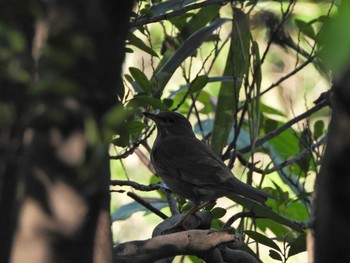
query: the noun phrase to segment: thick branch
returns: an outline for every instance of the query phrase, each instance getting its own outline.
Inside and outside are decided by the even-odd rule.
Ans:
[[[114,262],[123,262],[127,263],[140,262],[152,262],[156,260],[178,255],[196,255],[203,258],[203,253],[206,254],[222,244],[235,241],[235,235],[225,231],[218,232],[210,230],[190,230],[172,234],[159,236],[154,238],[142,241],[134,241],[121,244],[114,248]]]

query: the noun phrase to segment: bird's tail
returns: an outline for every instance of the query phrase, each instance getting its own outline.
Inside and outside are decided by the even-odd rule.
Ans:
[[[230,185],[231,185],[232,193],[235,195],[240,195],[258,202],[263,203],[269,198],[274,198],[273,196],[268,194],[263,191],[253,187],[240,181],[236,178],[233,177],[228,180]]]

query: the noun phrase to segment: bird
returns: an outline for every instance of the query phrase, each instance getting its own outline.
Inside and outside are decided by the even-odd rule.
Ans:
[[[156,172],[171,191],[183,198],[189,199],[197,208],[201,203],[214,201],[219,198],[225,196],[229,197],[242,196],[263,204],[271,196],[263,191],[255,188],[237,179],[232,172],[220,158],[204,143],[197,138],[194,133],[190,122],[182,115],[174,111],[165,111],[156,114],[148,112],[142,113],[147,117],[155,122],[157,129],[157,135],[151,150],[150,158]]]

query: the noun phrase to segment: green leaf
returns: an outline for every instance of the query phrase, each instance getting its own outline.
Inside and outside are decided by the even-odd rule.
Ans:
[[[271,239],[260,233],[254,231],[248,230],[243,231],[251,238],[259,243],[274,249],[278,251],[281,251],[278,245]]]
[[[314,124],[314,131],[313,136],[314,140],[316,140],[322,136],[324,132],[324,122],[321,120],[317,120]]]
[[[146,95],[136,95],[132,100],[146,105],[151,106],[158,109],[165,111],[169,110],[168,109],[168,107],[163,103],[159,100]]]
[[[306,251],[306,234],[301,234],[290,244],[290,248],[288,253],[288,257],[290,257],[299,253]]]
[[[213,219],[215,219],[223,217],[226,213],[227,212],[226,209],[224,209],[220,207],[216,207],[210,211],[213,217]]]
[[[205,87],[208,82],[208,77],[205,75],[199,75],[201,76],[197,76],[190,84],[189,89],[189,93],[191,94],[199,91]]]
[[[312,24],[306,22],[299,19],[295,19],[295,22],[297,26],[300,30],[302,32],[307,36],[311,38],[311,39],[315,39],[316,35],[316,34],[313,27],[312,28]]]
[[[227,82],[222,83],[220,88],[216,110],[213,130],[211,140],[211,147],[216,154],[220,155],[226,143],[232,127],[234,112],[237,107],[239,97],[240,89],[244,75],[248,73],[249,65],[250,35],[250,28],[249,17],[239,9],[233,8],[234,14],[232,26],[231,44],[224,71],[224,76],[234,76],[234,84]]]
[[[280,254],[274,250],[269,250],[269,256],[273,259],[277,260],[282,261],[282,258]]]
[[[202,28],[190,36],[169,58],[163,65],[162,67],[156,70],[155,74],[153,78],[157,81],[159,91],[162,91],[168,82],[175,71],[182,63],[185,59],[189,56],[205,41],[210,37],[214,30],[215,30],[223,24],[230,20],[221,18],[213,21],[209,26]]]
[[[150,55],[153,56],[158,57],[158,54],[151,48],[144,43],[144,41],[137,37],[133,34],[131,33],[128,37],[129,42],[127,43],[134,46],[144,51]]]
[[[231,199],[235,202],[241,205],[248,210],[250,210],[254,212],[257,216],[259,216],[270,219],[281,224],[291,228],[301,233],[304,233],[304,231],[299,225],[294,223],[293,221],[278,214],[273,211],[269,208],[261,204],[240,196],[237,196],[233,197],[228,197]]]
[[[137,134],[141,132],[141,131],[147,127],[143,122],[137,121],[131,121],[127,123],[127,128],[129,133],[132,134]]]
[[[132,76],[135,80],[141,87],[145,93],[149,94],[150,92],[150,83],[148,79],[144,73],[139,69],[134,67],[130,67],[129,70]]]
[[[127,219],[135,213],[138,212],[143,211],[147,213],[149,212],[149,210],[143,206],[136,202],[133,202],[122,206],[114,212],[113,212],[111,216],[112,222],[116,221],[125,220]],[[161,202],[155,202],[151,204],[151,205],[157,209],[162,209],[162,208],[167,206],[167,203]]]
[[[187,34],[191,34],[198,30],[204,26],[217,16],[219,11],[221,7],[220,5],[213,5],[205,7],[204,7],[199,10],[198,13],[193,16],[191,20],[187,22],[185,27],[182,32],[186,32]]]

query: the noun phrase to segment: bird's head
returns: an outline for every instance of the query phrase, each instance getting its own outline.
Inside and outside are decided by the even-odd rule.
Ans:
[[[173,136],[184,136],[195,137],[190,122],[182,115],[176,112],[161,112],[157,114],[146,112],[142,113],[148,118],[152,119],[156,124],[158,131],[158,135],[161,137],[166,137],[170,135]]]

